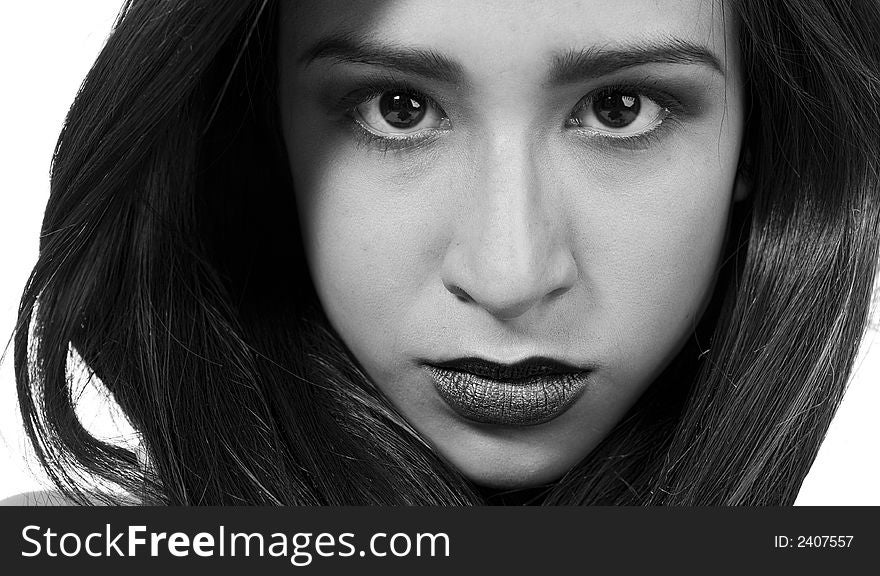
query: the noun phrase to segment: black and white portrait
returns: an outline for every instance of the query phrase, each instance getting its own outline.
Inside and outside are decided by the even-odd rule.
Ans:
[[[109,1],[15,6],[4,32],[2,216],[4,336],[12,337],[0,372],[4,469],[13,470],[1,496],[19,502],[197,505],[711,505],[876,504],[880,350],[871,351],[880,224],[880,3],[819,0],[222,0]]]

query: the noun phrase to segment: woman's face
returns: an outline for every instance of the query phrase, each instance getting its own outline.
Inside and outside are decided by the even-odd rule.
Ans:
[[[439,453],[476,483],[497,487],[531,486],[556,479],[582,459],[603,439],[688,340],[713,290],[732,203],[746,193],[736,178],[743,122],[743,100],[733,18],[711,0],[554,0],[445,0],[308,0],[281,4],[280,107],[307,256],[318,295],[334,328],[380,390]]]

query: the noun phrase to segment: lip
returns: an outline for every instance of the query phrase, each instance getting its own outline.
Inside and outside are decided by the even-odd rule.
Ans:
[[[470,420],[487,424],[514,426],[529,426],[545,423],[561,415],[577,400],[587,387],[592,369],[573,366],[554,359],[539,357],[530,358],[511,364],[499,363],[475,357],[469,357],[440,362],[428,362],[424,366],[432,378],[438,393],[450,407],[460,415]]]

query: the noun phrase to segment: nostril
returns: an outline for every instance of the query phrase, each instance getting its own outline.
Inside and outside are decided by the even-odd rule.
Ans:
[[[547,296],[550,300],[566,293],[570,288],[570,286],[563,286],[549,292]]]
[[[454,284],[444,282],[445,288],[459,300],[463,302],[472,302],[473,299],[465,290]]]

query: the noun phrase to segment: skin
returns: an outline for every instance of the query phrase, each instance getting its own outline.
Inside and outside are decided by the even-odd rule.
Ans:
[[[682,348],[712,295],[732,205],[748,192],[737,176],[744,111],[740,73],[732,18],[708,0],[652,1],[373,1],[309,0],[282,3],[280,27],[280,109],[307,256],[318,294],[333,327],[380,390],[438,452],[474,482],[491,487],[525,487],[553,481],[579,462],[600,442]],[[456,414],[438,394],[423,364],[471,355],[506,363],[543,355],[593,370],[587,390],[566,412],[540,425],[514,426],[479,424]],[[669,41],[670,37],[702,47],[717,59],[720,70],[703,61],[648,63],[593,75],[589,71],[560,86],[546,81],[554,55]],[[341,31],[388,47],[428,49],[458,64],[464,82],[449,83],[374,64],[325,57],[303,62],[304,55],[318,40]],[[415,88],[438,103],[420,129],[432,131],[426,139],[404,146],[363,137],[364,129],[396,130],[374,114],[378,99],[336,104],[375,77]],[[616,133],[577,108],[582,99],[607,86],[638,85],[643,117]],[[635,130],[630,140],[614,138]]]

